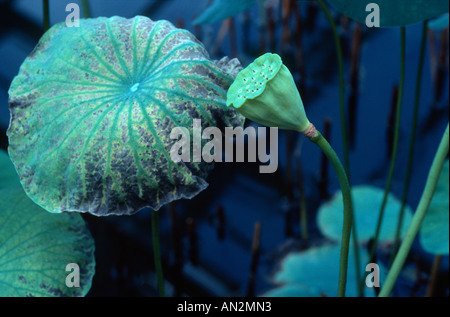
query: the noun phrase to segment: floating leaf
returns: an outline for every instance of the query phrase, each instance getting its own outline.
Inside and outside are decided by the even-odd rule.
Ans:
[[[339,272],[340,245],[332,244],[308,249],[302,252],[293,252],[287,255],[282,261],[280,270],[275,275],[275,282],[283,285],[265,294],[265,296],[315,296],[337,296]],[[346,290],[346,297],[358,296],[357,285],[357,281],[361,281],[361,279],[357,279],[354,258],[355,260],[352,247],[349,256]],[[359,250],[361,269],[361,273],[366,275],[369,273],[364,273],[367,263],[369,263],[369,255],[365,249],[361,248]],[[384,281],[385,271],[383,267],[379,265],[380,279],[380,284]],[[374,296],[374,290],[364,287],[364,296]]]
[[[0,149],[0,189],[1,189],[13,186],[20,186],[20,183],[18,175],[10,159],[8,154],[4,151]]]
[[[32,202],[24,192],[16,175],[16,180],[8,184],[14,184],[8,187],[2,182],[0,186],[0,297],[11,296],[84,296],[90,289],[95,268],[94,247],[94,242],[80,214],[51,214]],[[66,278],[72,271],[66,272],[66,266],[70,263],[76,263],[79,268],[79,287],[67,287]],[[5,160],[7,154],[0,150],[0,180],[15,172],[13,164]]]
[[[365,23],[367,17],[371,12],[366,10],[367,5],[370,3],[376,3],[379,7],[380,27],[388,27],[403,26],[420,22],[430,18],[436,17],[444,13],[449,11],[449,2],[442,0],[379,0],[375,1],[371,0],[362,0],[357,1],[351,0],[327,0],[331,3],[342,13],[347,16],[362,23]]]
[[[447,255],[449,254],[449,160],[447,160],[444,165],[439,178],[435,192],[420,230],[420,241],[422,246],[426,251],[434,254]]]
[[[316,292],[318,291],[313,291],[309,288],[304,286],[292,284],[287,284],[282,286],[274,289],[264,294],[263,295],[263,296],[268,297],[317,297],[321,295]]]
[[[384,195],[384,190],[370,186],[354,186],[352,188],[353,208],[359,242],[367,241],[374,237],[381,205]],[[342,194],[338,191],[331,200],[321,205],[318,214],[318,225],[322,233],[329,238],[338,241],[341,239],[343,218],[342,217],[343,209]],[[379,241],[392,241],[395,237],[400,209],[402,203],[395,196],[389,194],[385,209],[379,237]],[[406,206],[404,212],[403,223],[401,233],[401,237],[403,237],[412,219],[412,211],[410,207]]]
[[[241,12],[246,10],[256,4],[255,0],[215,0],[209,7],[202,12],[202,14],[193,21],[193,24],[201,24],[214,23],[236,15]]]
[[[435,31],[441,31],[444,29],[449,27],[449,13],[446,13],[437,18],[430,21],[429,24],[429,28],[434,30]]]
[[[188,31],[175,28],[170,22],[162,20],[155,22],[145,17],[139,16],[132,19],[117,17],[80,20],[80,27],[66,27],[64,23],[56,24],[44,35],[35,49],[22,65],[9,90],[11,121],[8,131],[10,156],[16,167],[26,193],[37,203],[50,212],[74,211],[91,213],[96,215],[131,214],[147,206],[156,209],[169,202],[181,198],[191,198],[207,186],[205,179],[213,164],[172,161],[169,154],[172,146],[178,140],[170,139],[170,133],[174,127],[187,127],[192,132],[193,119],[202,119],[202,127],[242,126],[244,118],[225,106],[226,92],[240,67],[238,60],[213,62],[202,44]]]

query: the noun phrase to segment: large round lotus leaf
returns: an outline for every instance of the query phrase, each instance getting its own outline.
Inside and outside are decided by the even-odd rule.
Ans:
[[[181,198],[191,198],[207,186],[205,178],[212,165],[204,163],[174,162],[169,155],[171,147],[179,140],[169,138],[175,126],[189,128],[192,135],[193,119],[202,119],[202,127],[242,126],[243,118],[225,105],[226,93],[240,67],[238,60],[212,62],[202,44],[188,31],[175,28],[172,24],[164,20],[155,22],[145,17],[138,16],[132,19],[116,17],[80,20],[80,27],[66,27],[64,23],[56,24],[43,36],[34,50],[23,63],[9,90],[11,121],[8,131],[10,156],[16,167],[26,193],[37,203],[50,212],[74,211],[87,212],[97,215],[131,214],[147,206],[156,209],[168,202]]]
[[[375,236],[376,228],[380,210],[384,195],[384,190],[370,186],[354,186],[352,189],[353,207],[356,224],[358,240],[361,242],[367,241]],[[343,205],[341,192],[337,192],[329,201],[320,206],[317,218],[319,228],[324,235],[329,238],[337,241],[341,240],[343,220]],[[386,242],[394,240],[396,232],[401,205],[401,201],[391,194],[389,194],[383,217],[379,239],[380,242]],[[404,211],[403,222],[401,230],[401,237],[403,237],[412,219],[412,211],[410,207],[406,206]]]
[[[30,200],[21,187],[17,175],[15,175],[16,180],[0,184],[0,297],[13,296],[84,296],[90,289],[95,269],[94,242],[80,214],[50,214]],[[15,173],[13,164],[3,159],[7,154],[0,150],[0,179],[5,179]],[[76,269],[71,268],[66,272],[66,266],[71,263],[77,264],[79,269],[79,284],[69,288],[65,279],[70,283],[76,283]]]
[[[373,3],[377,4],[379,7],[380,27],[388,27],[403,26],[420,22],[430,18],[436,17],[444,13],[449,11],[449,2],[444,0],[379,0],[375,1],[371,0],[327,0],[331,3],[342,13],[347,16],[362,23],[365,23],[366,19],[372,10],[366,11],[367,4]]]
[[[321,296],[325,295],[331,297],[337,296],[339,272],[340,245],[325,245],[300,252],[291,253],[286,256],[281,263],[280,269],[275,275],[275,282],[282,284],[281,288],[277,288],[264,295],[269,296]],[[365,271],[366,266],[369,262],[369,256],[367,252],[364,248],[359,248],[359,253],[361,266],[360,271],[362,275],[361,278],[357,279],[355,264],[355,257],[352,247],[349,254],[346,289],[346,296],[352,297],[358,295],[358,291],[357,282],[370,273]],[[379,269],[380,277],[380,284],[382,285],[386,274],[385,270],[380,264]],[[364,287],[364,296],[374,296],[375,294],[373,289]]]
[[[444,165],[440,175],[436,189],[428,210],[421,227],[420,232],[420,242],[424,249],[429,252],[434,254],[449,255],[449,161],[447,160]]]

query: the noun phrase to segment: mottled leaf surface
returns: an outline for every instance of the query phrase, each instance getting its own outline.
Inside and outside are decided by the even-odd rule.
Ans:
[[[358,239],[361,242],[365,242],[374,237],[375,233],[381,205],[384,195],[384,190],[371,186],[352,186],[353,208],[357,231]],[[339,191],[327,202],[321,205],[317,217],[318,225],[322,233],[327,237],[333,240],[337,241],[341,240],[343,222],[343,204],[341,191]],[[379,241],[385,242],[394,240],[397,227],[401,203],[394,195],[389,194],[382,221]],[[410,207],[406,206],[404,211],[403,222],[401,230],[401,237],[403,237],[412,219],[412,211]]]
[[[10,145],[9,152],[19,174],[26,193],[37,203],[50,212],[74,211],[91,213],[96,215],[131,214],[147,206],[157,210],[166,203],[181,198],[191,198],[208,185],[205,179],[213,164],[184,162],[174,163],[169,156],[170,149],[177,140],[170,138],[170,132],[177,126],[189,128],[192,134],[193,119],[202,119],[202,129],[211,126],[241,126],[244,118],[225,106],[226,92],[233,80],[239,63],[233,62],[219,64],[211,61],[203,45],[188,31],[176,28],[165,20],[155,22],[139,15],[132,19],[116,17],[80,20],[80,27],[67,28],[64,23],[56,24],[43,36],[35,49],[22,65],[9,90],[9,101],[12,120],[8,132]]]
[[[371,0],[327,0],[331,3],[343,14],[362,23],[365,23],[367,17],[371,12],[366,10],[367,5],[370,3],[376,3],[379,7],[380,27],[393,27],[409,25],[423,21],[430,18],[436,17],[444,13],[449,11],[449,2],[442,0],[379,0],[375,1]]]
[[[16,180],[8,183],[0,182],[0,297],[21,296],[84,296],[90,289],[95,269],[94,242],[80,214],[50,214],[30,200],[23,190],[16,175]],[[80,287],[67,287],[66,278],[72,271],[65,272],[68,263],[77,263],[80,270]],[[3,176],[11,175],[15,172],[13,164],[5,159],[8,155],[0,150],[0,179],[7,179]]]
[[[426,215],[423,221],[420,231],[420,241],[423,248],[427,251],[434,254],[447,255],[449,254],[449,161],[447,160],[444,165],[439,178],[436,189]]]

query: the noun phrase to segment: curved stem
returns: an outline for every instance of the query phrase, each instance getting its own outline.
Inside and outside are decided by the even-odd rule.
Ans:
[[[350,181],[350,169],[349,156],[347,132],[348,131],[346,119],[345,102],[345,93],[344,70],[343,54],[341,42],[335,23],[326,5],[322,0],[318,0],[318,2],[323,11],[326,16],[332,30],[336,49],[339,74],[339,96],[341,129],[344,165],[348,180]],[[355,268],[356,276],[361,277],[360,266],[360,260],[356,224],[354,220],[354,216],[352,211],[352,217],[353,229],[352,234],[355,256]],[[359,296],[363,297],[363,286],[357,281],[357,285]]]
[[[379,213],[376,230],[373,242],[370,253],[370,261],[373,262],[375,252],[381,228],[382,221],[385,208],[390,190],[394,172],[396,159],[398,151],[398,147],[400,127],[400,123],[402,100],[404,85],[405,61],[405,44],[406,40],[405,27],[401,27],[401,52],[400,81],[397,101],[396,108],[396,118],[394,132],[393,148],[392,153],[391,162],[386,185],[383,199]]]
[[[422,222],[425,216],[434,194],[441,171],[449,151],[449,126],[448,124],[432,163],[424,190],[407,232],[386,278],[386,281],[380,292],[379,296],[384,297],[389,296],[400,272],[405,262],[407,256],[414,240],[420,228]]]
[[[411,176],[412,172],[414,149],[415,142],[416,136],[416,132],[418,117],[418,112],[420,101],[420,91],[422,80],[422,76],[425,52],[426,42],[428,30],[428,21],[424,21],[422,30],[421,47],[418,65],[418,69],[416,81],[414,106],[413,115],[411,125],[410,139],[408,153],[408,159],[407,163],[402,196],[401,206],[395,237],[392,255],[392,261],[396,253],[398,248],[403,220],[404,212],[409,191],[410,181]]]
[[[159,234],[158,211],[152,210],[152,234],[153,248],[154,260],[155,268],[157,276],[157,284],[159,295],[164,298],[165,294],[164,281],[161,260],[160,247]]]
[[[316,144],[317,144],[330,161],[335,171],[339,181],[342,193],[344,206],[343,225],[340,256],[339,281],[338,286],[338,296],[341,297],[345,296],[345,292],[347,276],[348,259],[349,247],[352,225],[353,214],[352,209],[352,201],[350,187],[346,173],[337,155],[328,142],[321,134],[318,130],[317,134],[313,137],[309,139]]]

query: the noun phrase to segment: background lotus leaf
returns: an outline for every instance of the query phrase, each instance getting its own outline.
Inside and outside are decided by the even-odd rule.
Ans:
[[[352,186],[353,208],[359,242],[365,242],[374,237],[379,214],[380,207],[384,196],[384,190],[371,186]],[[342,216],[343,210],[342,193],[339,191],[327,202],[321,205],[317,217],[317,221],[322,234],[333,240],[340,241],[341,237],[343,217]],[[401,203],[395,196],[389,194],[383,217],[382,225],[379,237],[380,242],[394,241],[400,209]],[[403,237],[412,219],[412,211],[410,207],[405,206],[401,235]]]
[[[13,165],[4,151],[0,151],[0,297],[13,296],[23,297],[28,296],[84,296],[90,289],[95,269],[94,246],[94,241],[80,214],[50,214],[30,200],[21,187]],[[65,282],[68,275],[76,272],[72,269],[66,272],[66,266],[71,263],[77,263],[79,270],[79,287],[68,287]],[[69,281],[75,282],[69,275]]]

